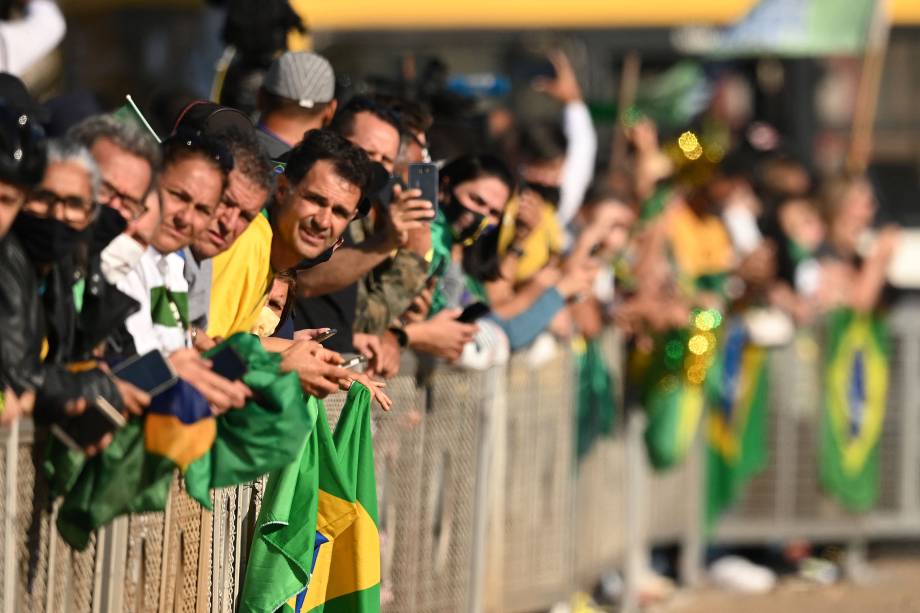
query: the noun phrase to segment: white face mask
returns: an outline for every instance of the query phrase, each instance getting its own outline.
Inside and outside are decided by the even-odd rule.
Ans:
[[[101,253],[101,269],[104,276],[109,283],[114,285],[134,268],[144,253],[146,248],[126,234],[122,233],[109,243]]]
[[[263,306],[255,323],[251,331],[254,334],[260,337],[269,337],[275,332],[280,322],[280,317],[267,306]]]

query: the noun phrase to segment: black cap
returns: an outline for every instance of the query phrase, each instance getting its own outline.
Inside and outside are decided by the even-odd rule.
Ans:
[[[33,187],[41,181],[46,165],[46,143],[43,131],[22,109],[15,108],[0,100],[0,181],[29,188]]]
[[[47,122],[50,118],[48,111],[34,99],[20,79],[10,73],[0,73],[0,102],[5,102],[7,106],[27,115],[29,119],[41,123]]]

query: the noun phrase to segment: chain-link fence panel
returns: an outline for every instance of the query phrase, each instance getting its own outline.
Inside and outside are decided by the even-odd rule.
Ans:
[[[506,611],[523,611],[549,607],[568,592],[571,586],[572,498],[574,494],[574,480],[572,359],[568,352],[559,351],[554,359],[536,369],[528,366],[526,356],[514,356],[508,369],[507,420],[503,536],[504,540],[503,603]]]
[[[419,568],[422,480],[425,421],[424,395],[411,376],[398,376],[388,382],[387,391],[393,401],[393,410],[385,415],[375,411],[374,449],[378,495],[378,525],[381,542],[381,602],[383,611],[395,613],[413,613],[416,609],[416,590]]]
[[[419,553],[416,587],[416,610],[420,613],[455,611],[466,611],[468,604],[472,567],[473,517],[477,453],[478,420],[483,388],[483,374],[444,368],[434,374],[427,389],[424,443],[421,480],[420,529],[421,547]]]
[[[164,515],[161,511],[133,515],[129,517],[123,604],[126,613],[157,613],[160,601],[160,587],[164,554]]]
[[[205,535],[205,549],[202,553],[202,527],[210,524],[210,514],[202,510],[201,506],[186,493],[181,480],[177,478],[173,483],[167,508],[165,522],[164,566],[163,591],[161,595],[161,608],[176,613],[193,613],[204,610],[208,607],[199,605],[199,599],[203,597],[205,604],[210,593],[209,578],[210,573],[202,572],[202,559],[210,560],[209,535]]]

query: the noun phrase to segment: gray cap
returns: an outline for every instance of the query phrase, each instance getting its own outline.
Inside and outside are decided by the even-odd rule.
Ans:
[[[319,55],[307,52],[286,52],[273,61],[265,78],[263,85],[268,92],[297,102],[301,107],[309,109],[318,104],[331,102],[334,98],[335,80],[333,69],[327,60]]]

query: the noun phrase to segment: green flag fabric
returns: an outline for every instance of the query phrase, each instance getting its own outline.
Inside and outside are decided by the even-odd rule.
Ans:
[[[210,489],[242,484],[287,465],[296,458],[302,446],[302,439],[290,433],[309,433],[315,421],[316,410],[306,403],[296,373],[280,373],[280,355],[265,352],[256,336],[239,333],[215,348],[214,353],[229,345],[246,362],[248,370],[243,379],[253,392],[253,397],[241,410],[234,410],[215,418],[206,401],[189,385],[182,381],[156,397],[143,417],[131,420],[128,425],[115,433],[112,444],[97,456],[88,459],[59,445],[52,445],[45,466],[54,494],[64,496],[57,522],[62,537],[75,549],[84,549],[92,532],[121,514],[164,510],[176,468],[183,473],[188,494],[210,510]]]
[[[303,446],[298,461],[270,475],[257,524],[257,533],[252,546],[240,603],[240,613],[279,611],[349,613],[379,612],[380,588],[380,546],[377,525],[377,499],[370,422],[370,392],[359,383],[353,383],[334,433],[330,433],[324,410],[317,410],[316,426]],[[322,403],[311,398],[322,409]]]
[[[840,309],[828,314],[826,351],[824,367],[824,401],[820,430],[820,479],[824,488],[849,510],[859,512],[870,510],[877,501],[879,490],[879,444],[886,410],[889,369],[888,331],[884,321],[877,315],[857,313],[849,309]]]
[[[216,418],[216,437],[208,452],[197,461],[190,464],[185,473],[185,482],[188,493],[210,510],[210,489],[246,483],[291,463],[300,451],[302,437],[312,429],[315,422],[316,409],[305,400],[297,373],[282,373],[280,369],[281,355],[264,350],[258,337],[240,332],[207,353],[206,357],[220,351],[225,345],[233,348],[247,364],[248,369],[242,380],[253,391],[253,396],[241,410],[232,410]]]
[[[704,384],[715,354],[717,342],[716,334],[722,320],[721,314],[712,308],[693,311],[690,328],[675,329],[661,335],[656,341],[654,352],[644,357],[642,392],[641,400],[647,414],[648,421],[644,435],[649,462],[657,470],[664,470],[681,463],[686,456],[696,435],[704,407]]]
[[[767,442],[767,413],[768,385],[766,349],[750,344],[743,324],[735,323],[730,326],[719,355],[707,377],[708,424],[707,433],[707,467],[706,478],[707,504],[706,511],[707,525],[711,526],[720,514],[734,503],[747,482],[765,467],[768,459]]]
[[[772,55],[791,57],[841,55],[858,55],[866,46],[877,0],[760,0],[741,21],[727,30],[718,42],[713,55],[720,57],[749,57]]]
[[[612,377],[605,361],[599,339],[580,339],[574,344],[575,349],[577,390],[576,419],[576,450],[578,459],[582,459],[590,450],[596,440],[603,436],[609,436],[613,433],[616,404]]]

